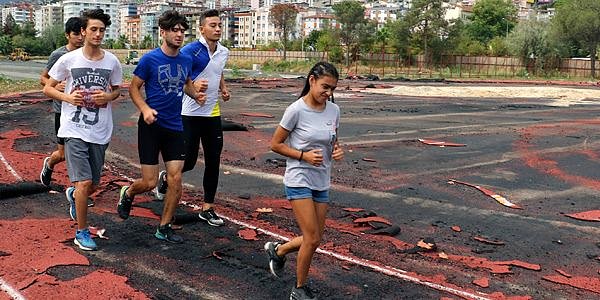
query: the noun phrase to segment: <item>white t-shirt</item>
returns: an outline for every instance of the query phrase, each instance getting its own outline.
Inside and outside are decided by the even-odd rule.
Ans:
[[[186,94],[184,94],[182,106],[182,115],[189,116],[198,116],[211,117],[220,116],[219,95],[219,91],[221,76],[229,55],[229,50],[217,42],[217,47],[214,53],[210,53],[208,44],[202,35],[199,40],[184,46],[181,51],[184,55],[190,55],[193,61],[191,78],[195,81],[199,79],[204,79],[208,80],[208,86],[206,92],[206,102],[201,106],[193,99]]]
[[[88,60],[83,54],[83,47],[62,55],[49,72],[49,76],[58,81],[66,80],[65,93],[70,94],[72,90],[81,89],[86,91],[101,90],[107,92],[112,90],[111,86],[116,86],[122,84],[122,70],[120,62],[112,53],[103,50],[105,55],[101,60],[95,61]],[[110,141],[113,126],[111,104],[110,102],[99,107],[88,97],[84,97],[84,107],[73,105],[67,102],[62,101],[60,127],[57,136],[64,138],[78,138],[90,143],[101,144],[106,144]]]
[[[338,106],[331,102],[327,101],[324,111],[317,111],[307,106],[303,99],[300,98],[289,106],[286,110],[279,125],[290,132],[286,142],[290,147],[307,152],[313,149],[322,149],[323,159],[323,163],[317,167],[310,164],[304,161],[300,161],[296,158],[287,157],[284,179],[284,185],[291,187],[306,187],[315,190],[323,191],[329,189],[330,185],[330,180],[333,146],[337,139],[336,135],[336,131],[339,126],[340,111]]]

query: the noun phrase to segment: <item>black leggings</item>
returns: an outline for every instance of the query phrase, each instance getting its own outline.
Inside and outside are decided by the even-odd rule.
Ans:
[[[200,141],[202,144],[205,167],[203,179],[204,197],[204,203],[214,203],[219,177],[220,157],[223,146],[223,138],[221,121],[221,117],[182,116],[184,131],[186,154],[183,172],[187,172],[195,167],[198,157]]]

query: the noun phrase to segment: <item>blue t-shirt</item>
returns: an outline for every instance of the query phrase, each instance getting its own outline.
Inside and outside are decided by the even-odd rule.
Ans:
[[[179,53],[176,57],[166,56],[159,47],[146,54],[143,55],[133,73],[145,82],[146,103],[153,109],[158,112],[157,119],[157,124],[162,127],[177,131],[183,131],[182,118],[181,119],[182,100],[184,93],[183,88],[188,78],[191,78],[191,70],[192,60],[190,56]]]

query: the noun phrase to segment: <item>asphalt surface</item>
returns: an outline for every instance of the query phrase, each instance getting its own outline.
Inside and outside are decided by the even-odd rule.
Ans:
[[[340,80],[335,98],[342,111],[340,140],[347,154],[344,160],[334,165],[331,209],[320,253],[315,256],[310,273],[311,285],[323,299],[597,299],[600,295],[600,229],[597,222],[568,218],[569,214],[600,210],[599,121],[600,106],[595,101],[567,107],[553,107],[549,99],[507,99],[406,97],[365,93],[360,89],[370,83],[377,86],[401,84],[392,82],[366,82]],[[13,236],[0,242],[0,293],[0,299],[17,298],[12,290],[26,298],[79,298],[91,294],[98,298],[212,299],[285,299],[294,281],[295,255],[290,255],[283,279],[270,276],[262,246],[266,241],[298,234],[290,207],[283,195],[281,157],[269,151],[269,140],[286,106],[295,100],[304,80],[282,79],[271,81],[231,81],[232,101],[221,105],[224,118],[247,126],[250,130],[225,132],[217,211],[227,218],[225,227],[211,227],[195,218],[194,208],[202,203],[202,157],[196,169],[184,175],[185,189],[177,219],[184,224],[180,234],[187,240],[181,245],[165,244],[152,237],[163,204],[149,195],[137,197],[131,219],[120,221],[115,211],[119,187],[140,175],[136,147],[137,112],[126,94],[113,107],[115,125],[100,192],[94,195],[96,205],[89,212],[90,225],[105,229],[106,239],[96,238],[100,251],[82,253],[72,242],[75,223],[69,220],[63,190],[68,185],[64,164],[56,168],[51,193],[36,185],[43,158],[54,149],[53,125],[50,102],[38,93],[4,97],[0,102],[0,155],[0,237]],[[508,208],[470,185],[448,184],[450,178],[487,188],[522,208]],[[419,142],[418,138],[465,144],[461,147],[440,147]],[[433,241],[434,249],[414,248],[422,240]],[[243,113],[269,114],[274,118],[247,116]],[[271,208],[272,212],[256,212],[260,208]]]

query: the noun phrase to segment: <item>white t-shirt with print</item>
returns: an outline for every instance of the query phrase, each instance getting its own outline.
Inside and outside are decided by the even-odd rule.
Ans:
[[[83,47],[62,55],[49,72],[49,76],[58,81],[66,80],[65,93],[70,94],[73,90],[81,89],[87,92],[97,90],[108,92],[112,90],[111,86],[116,86],[122,84],[122,70],[120,62],[112,53],[103,50],[105,55],[101,60],[93,61],[86,58],[83,54]],[[62,101],[60,127],[57,136],[63,138],[78,138],[90,143],[101,144],[106,144],[110,141],[113,126],[111,104],[110,102],[101,106],[96,105],[89,96],[84,96],[84,106],[76,106],[64,101]]]
[[[288,157],[286,163],[286,169],[284,177],[284,185],[291,187],[306,187],[315,190],[323,191],[329,189],[330,185],[330,180],[333,146],[337,139],[336,135],[336,131],[339,126],[340,111],[338,106],[331,102],[327,101],[324,111],[317,111],[311,108],[300,98],[289,106],[286,110],[279,125],[290,132],[286,142],[290,147],[307,152],[314,149],[321,149],[323,156],[323,163],[317,167],[306,162],[293,158]]]

